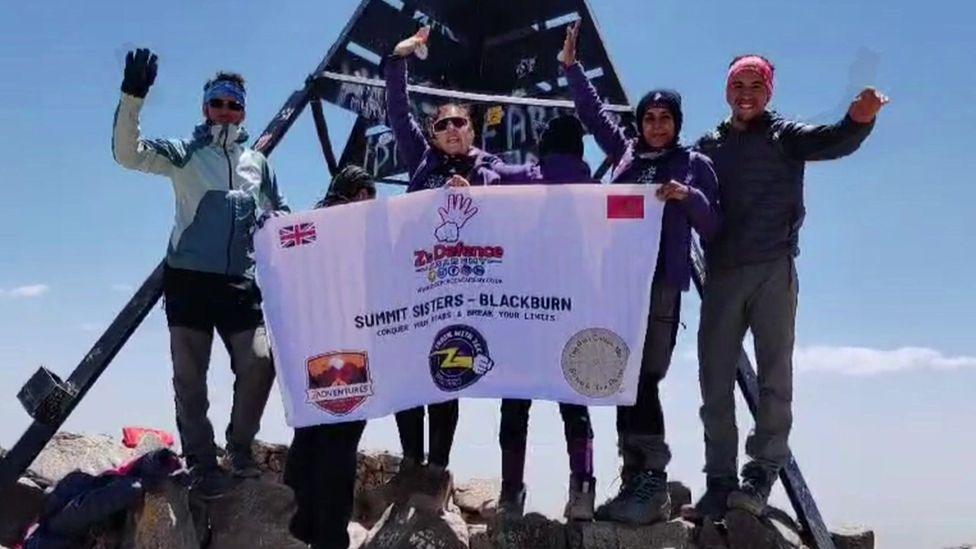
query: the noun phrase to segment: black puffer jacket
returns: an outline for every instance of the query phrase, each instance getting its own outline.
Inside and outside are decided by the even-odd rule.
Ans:
[[[734,129],[729,121],[721,123],[716,130],[700,139],[695,148],[711,158],[718,178],[719,198],[723,211],[723,221],[718,235],[705,245],[708,268],[727,268],[745,264],[758,263],[799,254],[798,236],[805,214],[803,195],[804,166],[807,161],[836,159],[855,152],[871,131],[875,123],[859,124],[847,116],[836,124],[814,126],[787,120],[772,112],[767,112],[743,131]]]

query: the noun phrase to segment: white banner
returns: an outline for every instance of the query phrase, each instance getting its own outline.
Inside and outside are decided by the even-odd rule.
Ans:
[[[288,423],[294,427],[380,417],[411,407],[462,397],[541,399],[591,405],[633,404],[635,398],[650,297],[649,290],[659,247],[663,204],[653,196],[656,185],[593,185],[477,187],[433,190],[293,214],[269,220],[255,236],[258,277]]]

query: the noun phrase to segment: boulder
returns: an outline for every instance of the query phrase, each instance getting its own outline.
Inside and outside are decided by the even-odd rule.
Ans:
[[[572,549],[690,549],[694,547],[693,525],[680,519],[646,526],[630,526],[607,522],[574,522],[566,525],[567,548]]]
[[[143,506],[132,513],[126,527],[126,532],[123,537],[129,544],[125,546],[137,547],[141,549],[196,549],[200,547],[189,506],[189,500],[186,487],[167,480],[160,489],[146,494]]]
[[[692,501],[692,494],[690,489],[684,483],[673,481],[668,483],[668,489],[671,500],[671,520],[676,519],[680,517],[682,507],[686,505],[691,505]]]
[[[459,514],[432,509],[426,501],[410,498],[407,502],[399,501],[390,506],[368,534],[364,549],[467,549],[469,545],[467,526]]]
[[[79,470],[93,475],[97,475],[107,470],[116,468],[136,455],[134,451],[126,448],[118,441],[107,435],[82,435],[59,432],[51,440],[31,465],[31,469],[50,484],[55,483],[74,470]]]
[[[831,536],[835,545],[836,549],[874,549],[875,545],[875,536],[872,530],[859,526],[845,526],[831,532]]]
[[[490,526],[488,535],[491,547],[498,549],[518,549],[522,548],[545,549],[563,549],[567,547],[567,541],[566,530],[563,524],[536,513],[531,513],[522,517],[497,520]]]
[[[737,509],[730,509],[725,516],[725,524],[727,531],[728,545],[730,549],[796,549],[798,546],[785,539],[776,526],[767,519],[761,519],[750,513]]]
[[[704,519],[701,525],[697,530],[697,536],[696,543],[699,549],[728,549],[727,541],[721,527],[709,519]]]
[[[233,490],[221,497],[207,503],[210,526],[210,549],[234,549],[242,547],[276,549],[307,549],[306,545],[291,536],[288,529],[289,521],[295,510],[294,496],[290,488],[279,483],[260,478],[240,481]]]
[[[494,517],[497,501],[497,497],[500,491],[500,482],[493,479],[473,479],[464,483],[456,485],[452,494],[454,503],[458,508],[468,524],[484,524]]]

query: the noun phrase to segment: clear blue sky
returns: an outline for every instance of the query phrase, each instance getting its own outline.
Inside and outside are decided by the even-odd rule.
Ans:
[[[794,448],[830,523],[862,522],[877,528],[883,547],[938,547],[976,540],[976,452],[971,423],[976,414],[971,392],[976,383],[974,262],[970,253],[976,188],[970,182],[975,163],[969,142],[976,123],[973,4],[961,1],[766,2],[604,0],[591,3],[614,62],[632,99],[651,87],[671,86],[685,94],[685,139],[692,140],[727,115],[722,92],[725,67],[733,54],[762,52],[778,64],[775,108],[804,120],[826,121],[839,117],[856,86],[872,82],[893,98],[864,148],[850,159],[809,166],[806,184],[808,215],[802,242]],[[213,0],[206,2],[135,3],[19,2],[0,7],[0,162],[5,200],[0,205],[0,445],[9,446],[28,423],[13,394],[40,362],[65,373],[73,367],[163,253],[173,217],[173,194],[166,179],[124,171],[111,160],[110,131],[125,50],[140,44],[154,48],[160,55],[159,75],[144,112],[143,131],[158,136],[184,136],[198,120],[201,83],[218,68],[242,71],[249,80],[248,125],[256,134],[322,57],[356,6],[353,0],[264,4]],[[123,423],[173,428],[167,334],[158,307],[67,427],[78,430],[116,432]],[[684,310],[686,324],[665,390],[669,429],[676,456],[671,472],[698,492],[703,484],[694,341],[698,301],[689,295]],[[563,498],[566,469],[554,405],[538,404],[534,412],[529,469],[530,507],[557,514]],[[307,208],[321,193],[327,177],[309,116],[304,116],[271,158],[292,205]],[[465,402],[454,460],[459,477],[498,476],[495,402]],[[596,412],[600,498],[611,491],[616,465],[610,410]],[[220,431],[227,416],[230,380],[222,348],[215,349],[213,415]],[[270,403],[262,438],[285,442],[289,436],[276,396]],[[392,421],[382,420],[368,427],[365,446],[397,449]],[[328,109],[332,133],[341,143],[353,119],[348,114]]]

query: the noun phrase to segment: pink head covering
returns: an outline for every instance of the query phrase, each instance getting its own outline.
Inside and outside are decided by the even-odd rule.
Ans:
[[[757,73],[761,78],[770,97],[772,96],[774,85],[774,67],[770,62],[759,56],[753,55],[749,55],[734,61],[729,70],[727,81],[727,87],[731,87],[733,79],[738,75],[744,72],[749,71]]]

